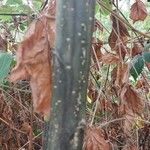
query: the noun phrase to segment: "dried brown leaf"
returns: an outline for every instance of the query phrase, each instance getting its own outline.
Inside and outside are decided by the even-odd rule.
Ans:
[[[142,53],[143,51],[143,45],[142,47],[141,43],[137,42],[135,42],[134,41],[133,46],[131,53],[132,58],[133,57],[137,55]]]
[[[109,46],[110,46],[113,51],[116,45],[116,42],[118,38],[114,31],[112,30],[109,36],[108,40]]]
[[[124,37],[129,36],[129,35],[126,25],[119,20],[116,16],[113,15],[115,14],[111,14],[112,26],[114,31],[117,36],[118,34],[118,37]],[[113,11],[117,14],[115,15],[118,15],[116,10]]]
[[[50,18],[45,15],[47,13],[43,12],[43,16],[42,13],[39,18],[33,21],[25,34],[23,41],[20,43],[16,54],[17,58],[17,64],[11,73],[10,78],[12,82],[23,79],[30,79],[30,83],[32,91],[33,101],[33,105],[36,112],[41,112],[45,114],[49,114],[50,110],[51,88],[51,61],[50,63],[51,58],[51,54],[50,47],[51,49],[54,45],[54,39],[55,31],[54,33],[55,25],[55,20]]]
[[[110,100],[103,98],[105,99],[100,100],[100,109],[108,111],[112,111],[113,109],[113,108],[112,104]]]
[[[110,46],[112,50],[116,51],[117,53],[120,57],[120,58],[124,59],[125,55],[127,51],[127,39],[129,35],[126,25],[119,20],[114,14],[111,14],[112,26],[112,30],[110,35],[109,36],[108,40],[109,46]],[[116,10],[114,10],[115,14],[118,15]]]
[[[125,112],[129,110],[127,109],[130,109],[135,113],[139,114],[143,109],[143,100],[136,90],[130,85],[128,84],[124,84],[120,92],[121,103],[121,107],[123,108]]]
[[[114,49],[118,55],[123,61],[124,59],[126,54],[129,50],[130,49],[126,46],[127,44],[127,37],[123,37],[119,39],[117,39],[116,44],[114,48]]]
[[[112,77],[112,82],[114,83],[115,87],[120,87],[121,88],[124,83],[128,83],[129,77],[129,65],[126,63],[119,63],[112,71],[111,75]]]
[[[119,35],[115,35],[117,34],[113,31],[115,30],[112,30],[111,34],[110,34],[108,39],[109,45],[111,48],[111,50],[116,51],[116,53],[121,57],[119,58],[124,58],[126,53],[127,53],[128,48],[127,48],[126,44],[127,46],[127,36],[121,36],[119,38]]]
[[[140,78],[142,79],[137,80],[135,87],[138,88],[142,88],[146,86],[146,80],[144,78]]]
[[[148,14],[148,13],[144,4],[141,0],[136,0],[136,1],[131,7],[130,18],[134,21],[132,22],[140,21],[138,20],[144,21]]]
[[[131,129],[132,131],[134,124],[135,126],[135,120],[137,116],[134,112],[133,114],[133,111],[130,109],[126,108],[125,112],[126,110],[126,112],[123,116],[125,120],[124,119],[123,128],[124,132],[126,135],[130,135]]]
[[[106,140],[103,130],[97,127],[88,127],[85,132],[85,136],[83,148],[85,150],[110,150],[110,143],[109,145],[108,140]]]
[[[120,60],[119,56],[115,55],[116,54],[107,53],[103,55],[101,59],[102,62],[106,64],[109,64],[118,63]]]

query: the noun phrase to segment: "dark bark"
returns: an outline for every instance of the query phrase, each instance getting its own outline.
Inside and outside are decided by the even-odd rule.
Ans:
[[[55,48],[53,52],[53,89],[52,108],[49,126],[48,136],[45,139],[45,146],[44,150],[78,150],[82,149],[82,145],[84,130],[84,124],[86,101],[87,87],[88,77],[90,62],[90,52],[93,22],[94,14],[95,0],[57,0],[56,26],[56,39]]]

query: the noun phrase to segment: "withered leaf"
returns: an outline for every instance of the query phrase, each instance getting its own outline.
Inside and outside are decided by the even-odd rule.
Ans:
[[[112,111],[113,109],[113,108],[112,104],[110,100],[103,98],[105,99],[100,100],[100,109],[108,111]]]
[[[103,55],[101,59],[101,60],[103,63],[108,64],[118,63],[120,60],[119,56],[116,55],[111,53],[107,53]]]
[[[109,36],[108,40],[109,46],[110,46],[113,51],[116,45],[116,42],[118,38],[115,32],[112,30]]]
[[[106,140],[103,130],[97,127],[87,127],[86,131],[85,132],[85,136],[83,148],[85,150],[110,150],[110,143],[109,145],[108,140]]]
[[[133,57],[137,55],[142,53],[143,49],[143,45],[142,47],[141,43],[135,41],[134,43],[133,41],[133,47],[131,53],[132,58]]]
[[[130,85],[128,84],[124,84],[120,92],[121,104],[123,108],[124,106],[125,111],[128,111],[128,109],[131,109],[134,113],[139,114],[143,109],[143,100],[136,90]]]
[[[128,83],[129,77],[129,65],[126,63],[122,63],[120,62],[112,71],[112,80],[114,84],[116,87],[120,87],[121,88],[124,83]]]
[[[116,82],[115,80],[115,85],[118,86],[119,84],[120,88],[124,83],[128,83],[129,79],[129,65],[126,63],[119,63],[118,66],[117,73]]]
[[[111,14],[112,26],[115,33],[117,35],[120,37],[123,37],[130,36],[127,29],[126,25],[119,20],[116,16],[113,15],[115,14]],[[118,15],[116,10],[113,11],[117,14],[115,15]]]
[[[144,4],[141,0],[136,0],[136,1],[131,7],[130,18],[134,21],[132,22],[140,21],[138,20],[144,21],[148,14],[148,13]]]
[[[135,122],[137,115],[134,113],[133,112],[131,109],[126,108],[125,112],[126,110],[126,112],[123,116],[125,120],[124,119],[123,126],[124,134],[125,132],[128,136],[129,135],[131,130],[132,130],[134,125],[135,125]]]
[[[108,40],[109,46],[110,46],[112,50],[116,51],[119,56],[123,58],[125,57],[126,51],[127,40],[128,36],[130,36],[127,29],[126,25],[123,23],[112,13],[111,15],[112,25],[112,30],[110,35],[109,36]],[[115,9],[114,12],[117,16],[118,14],[116,10]]]
[[[122,36],[116,35],[115,31],[113,30],[112,30],[110,35],[109,36],[108,41],[109,45],[111,48],[111,50],[116,51],[116,53],[121,57],[119,58],[124,58],[126,53],[127,53],[128,48],[127,48],[126,44],[127,46],[127,36]]]
[[[47,17],[47,8],[45,13],[45,11],[43,11],[40,15],[40,17],[32,22],[29,27],[26,33],[25,34],[23,41],[19,44],[18,49],[16,54],[17,58],[17,64],[13,70],[11,71],[10,80],[12,82],[23,79],[30,79],[30,83],[32,91],[33,101],[34,110],[37,112],[41,112],[47,115],[49,114],[50,110],[51,88],[52,81],[51,80],[51,54],[50,47],[51,49],[54,45],[55,25],[55,20],[51,18]]]

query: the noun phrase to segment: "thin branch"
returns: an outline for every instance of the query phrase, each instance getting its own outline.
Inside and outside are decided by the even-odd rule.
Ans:
[[[15,13],[11,14],[5,13],[1,13],[0,16],[29,16],[27,14],[21,13],[22,14]]]
[[[18,129],[11,125],[6,121],[0,117],[0,121],[1,121],[11,128],[11,129],[23,134],[27,134],[26,133]]]
[[[117,14],[106,6],[102,1],[99,0],[97,1],[99,4],[100,5],[105,8],[105,9],[111,13],[113,14],[111,15],[113,15],[117,18],[123,23],[127,25],[129,27],[135,32],[145,37],[150,38],[150,36],[145,33],[142,32],[136,29],[128,22],[122,18]]]

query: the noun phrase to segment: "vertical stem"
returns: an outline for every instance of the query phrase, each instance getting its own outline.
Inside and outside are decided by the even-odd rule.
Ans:
[[[57,0],[56,26],[56,39],[54,52],[53,59],[53,89],[52,108],[50,120],[49,125],[49,133],[45,149],[50,150],[78,150],[82,149],[83,134],[82,125],[83,120],[85,117],[86,98],[88,77],[90,61],[90,53],[93,21],[94,19],[94,14],[95,0]]]

